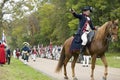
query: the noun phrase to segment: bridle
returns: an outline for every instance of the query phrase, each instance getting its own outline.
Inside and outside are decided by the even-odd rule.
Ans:
[[[112,23],[111,25],[112,25],[110,28],[109,33],[106,38],[109,43],[112,39],[112,36],[115,35],[117,36],[119,34],[112,32],[112,28],[113,26],[117,26],[117,25]]]

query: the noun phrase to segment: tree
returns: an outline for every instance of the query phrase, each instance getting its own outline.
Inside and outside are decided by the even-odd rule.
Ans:
[[[21,44],[18,42],[27,41],[28,41],[33,44],[31,45],[35,44],[35,45],[39,43],[41,44],[48,45],[50,41],[51,40],[53,44],[61,44],[69,37],[73,35],[76,31],[78,27],[78,19],[75,19],[69,11],[70,8],[74,8],[77,13],[81,13],[81,8],[84,6],[88,5],[94,7],[93,12],[91,16],[92,18],[92,20],[95,26],[97,25],[101,26],[103,24],[107,21],[116,19],[116,18],[120,19],[120,8],[119,6],[120,2],[119,0],[115,0],[113,3],[111,0],[98,0],[100,1],[92,0],[67,0],[69,1],[63,0],[24,0],[16,2],[11,0],[6,3],[8,3],[12,6],[11,10],[7,7],[5,7],[1,10],[5,10],[4,12],[12,14],[12,16],[11,14],[12,20],[9,22],[8,20],[8,24],[12,23],[11,26],[13,27],[9,28],[12,32],[12,39],[17,41],[16,44],[19,45]],[[120,41],[119,44],[115,44],[110,46],[111,47],[116,46],[118,49],[120,46]],[[4,21],[4,26],[8,26],[6,21]],[[22,36],[23,37],[18,38],[18,36],[16,35]],[[17,33],[17,35],[16,34],[14,33]],[[7,27],[6,29],[8,29]],[[22,30],[23,29],[25,30]],[[21,34],[22,32],[22,35]],[[120,34],[119,35],[120,37]]]
[[[34,36],[34,35],[39,34],[40,29],[39,25],[38,20],[34,14],[31,14],[28,19],[29,23],[28,24],[28,29],[30,33],[31,40],[30,43],[33,44],[37,41],[34,40],[36,40]]]
[[[9,0],[3,0],[2,2],[1,0],[0,7],[0,32],[2,32],[3,28],[3,17],[5,13],[4,14],[3,9],[5,5],[5,3]],[[0,35],[1,37],[1,33]]]
[[[2,20],[2,23],[5,25],[3,25],[5,29],[5,32],[9,33],[11,33],[6,35],[12,35],[11,38],[8,39],[14,39],[13,42],[16,38],[16,41],[19,41],[15,43],[18,43],[17,46],[18,44],[19,46],[19,42],[24,41],[24,40],[29,38],[28,36],[26,39],[26,36],[23,40],[23,37],[19,38],[15,37],[15,34],[12,34],[11,34],[12,32],[11,31],[15,32],[14,31],[15,30],[17,31],[14,33],[17,33],[18,30],[18,34],[16,35],[21,35],[21,33],[25,34],[24,36],[29,33],[25,33],[28,32],[30,31],[27,31],[28,25],[28,23],[27,19],[29,18],[27,18],[29,15],[37,10],[37,3],[38,5],[40,1],[36,0],[21,0],[23,1],[19,0],[15,1],[17,0],[4,0],[4,1],[2,4],[0,12],[1,11],[3,13],[4,13],[5,16],[3,16],[3,14],[2,15],[2,16],[0,20]],[[20,34],[18,29],[21,28],[20,31],[22,28],[21,27],[21,26],[25,28],[25,29],[22,30],[26,30],[24,31],[26,32],[22,31]],[[5,17],[8,16],[8,18]],[[27,22],[27,23],[23,23],[26,22]],[[21,23],[23,24],[18,24]],[[6,25],[9,24],[11,25]],[[12,41],[10,41],[11,42],[12,44]],[[4,5],[3,4],[4,2]]]

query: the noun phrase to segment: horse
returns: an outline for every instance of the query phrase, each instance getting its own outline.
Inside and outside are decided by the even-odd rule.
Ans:
[[[94,72],[96,60],[97,57],[101,58],[102,61],[104,65],[105,69],[104,73],[103,80],[107,80],[108,68],[108,64],[106,58],[105,53],[108,49],[109,43],[109,41],[115,42],[113,41],[118,41],[118,28],[119,30],[118,24],[119,20],[117,18],[116,20],[110,21],[108,21],[106,22],[95,31],[95,34],[89,46],[88,45],[85,51],[85,54],[91,55],[91,80],[94,80]],[[64,75],[65,77],[63,78],[68,79],[67,73],[66,71],[66,67],[68,62],[73,55],[74,58],[71,64],[72,72],[72,74],[73,80],[75,80],[78,78],[74,76],[76,75],[75,74],[74,67],[75,69],[75,64],[80,53],[80,51],[70,51],[70,47],[72,42],[74,38],[72,35],[70,38],[69,38],[64,42],[62,50],[60,56],[57,66],[55,72],[56,70],[56,73],[61,71],[61,70],[64,65]]]

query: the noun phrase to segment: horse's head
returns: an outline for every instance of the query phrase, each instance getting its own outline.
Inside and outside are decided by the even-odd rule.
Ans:
[[[110,27],[110,33],[112,40],[112,42],[117,41],[118,41],[118,29],[119,31],[118,22],[120,20],[116,19],[118,20],[112,21],[111,29]]]

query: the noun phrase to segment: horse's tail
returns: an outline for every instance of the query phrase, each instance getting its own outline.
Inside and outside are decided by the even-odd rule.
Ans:
[[[63,46],[59,60],[57,67],[55,72],[60,72],[60,70],[61,70],[64,63],[65,57],[65,47]]]

